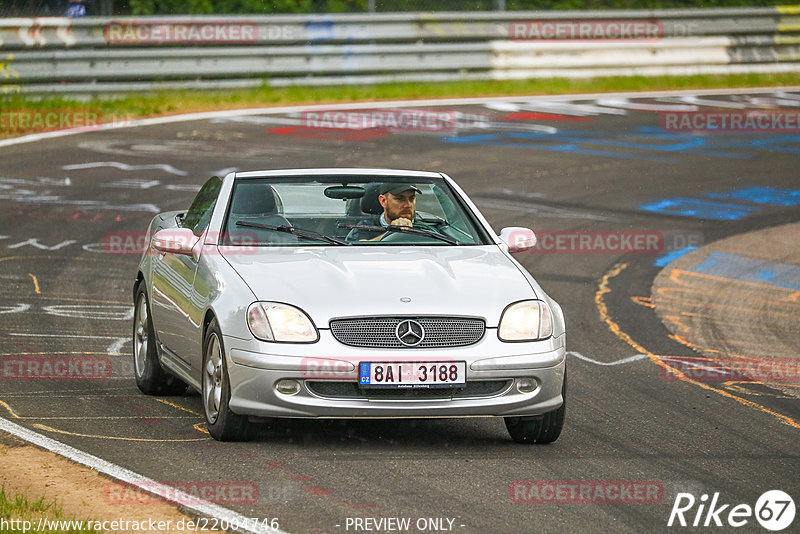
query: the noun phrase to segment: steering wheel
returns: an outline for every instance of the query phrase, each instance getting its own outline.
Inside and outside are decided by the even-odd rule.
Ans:
[[[381,242],[394,243],[416,243],[419,238],[424,238],[425,237],[401,231],[392,231],[384,234],[379,241]]]

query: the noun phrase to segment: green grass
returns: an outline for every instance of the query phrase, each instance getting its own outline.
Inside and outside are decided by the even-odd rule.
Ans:
[[[473,81],[430,83],[398,83],[320,87],[299,86],[279,88],[264,86],[248,89],[217,91],[161,91],[123,96],[119,98],[97,98],[87,101],[64,98],[31,99],[16,95],[0,98],[0,108],[4,114],[18,110],[52,109],[65,110],[90,110],[98,112],[105,122],[190,112],[267,106],[389,100],[396,99],[529,95],[658,90],[734,88],[741,87],[780,87],[800,84],[800,76],[796,73],[773,74],[698,75],[646,77],[642,76],[583,79],[560,78],[500,81]],[[0,137],[16,136],[41,130],[9,127],[5,124],[0,130]]]
[[[47,501],[43,498],[33,501],[22,495],[9,495],[3,488],[0,492],[0,516],[7,524],[0,523],[0,533],[23,533],[23,525],[17,522],[11,520],[30,521],[28,532],[34,531],[41,517],[47,517],[52,521],[66,520],[62,508],[52,501]],[[77,533],[94,533],[98,531],[91,529],[81,529],[69,528],[61,530],[45,529],[37,532],[52,534]]]

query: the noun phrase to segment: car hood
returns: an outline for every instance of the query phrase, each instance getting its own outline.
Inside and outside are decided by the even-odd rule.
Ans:
[[[327,328],[330,318],[353,316],[406,315],[442,315],[483,317],[489,327],[496,327],[502,312],[509,303],[536,297],[534,290],[517,265],[495,245],[463,247],[301,247],[272,248],[242,253],[232,249],[220,251],[260,300],[273,301],[291,304],[304,310],[319,328]]]

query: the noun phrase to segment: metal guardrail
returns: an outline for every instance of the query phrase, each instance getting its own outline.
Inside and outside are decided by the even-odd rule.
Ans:
[[[0,18],[0,88],[5,92],[42,93],[107,92],[176,87],[235,87],[259,85],[362,83],[401,80],[505,79],[544,76],[574,76],[716,72],[800,71],[800,6],[758,8],[607,11],[373,14],[201,17],[85,18]]]

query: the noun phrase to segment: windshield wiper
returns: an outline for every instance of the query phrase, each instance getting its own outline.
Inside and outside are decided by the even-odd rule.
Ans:
[[[421,221],[427,224],[435,225],[438,227],[447,227],[459,232],[460,233],[470,239],[473,239],[473,236],[458,227],[453,225],[449,222],[435,215],[431,215],[428,217],[422,217]]]
[[[456,239],[448,236],[439,234],[430,230],[418,228],[395,225],[384,226],[361,224],[363,223],[339,223],[338,227],[369,231],[388,232],[400,232],[434,238],[448,243],[454,245],[460,244]]]
[[[324,241],[330,244],[343,245],[351,245],[351,243],[343,239],[331,236],[310,230],[303,229],[288,225],[282,225],[278,226],[246,221],[237,221],[236,226],[247,227],[271,230],[287,233],[306,239],[320,241]]]

